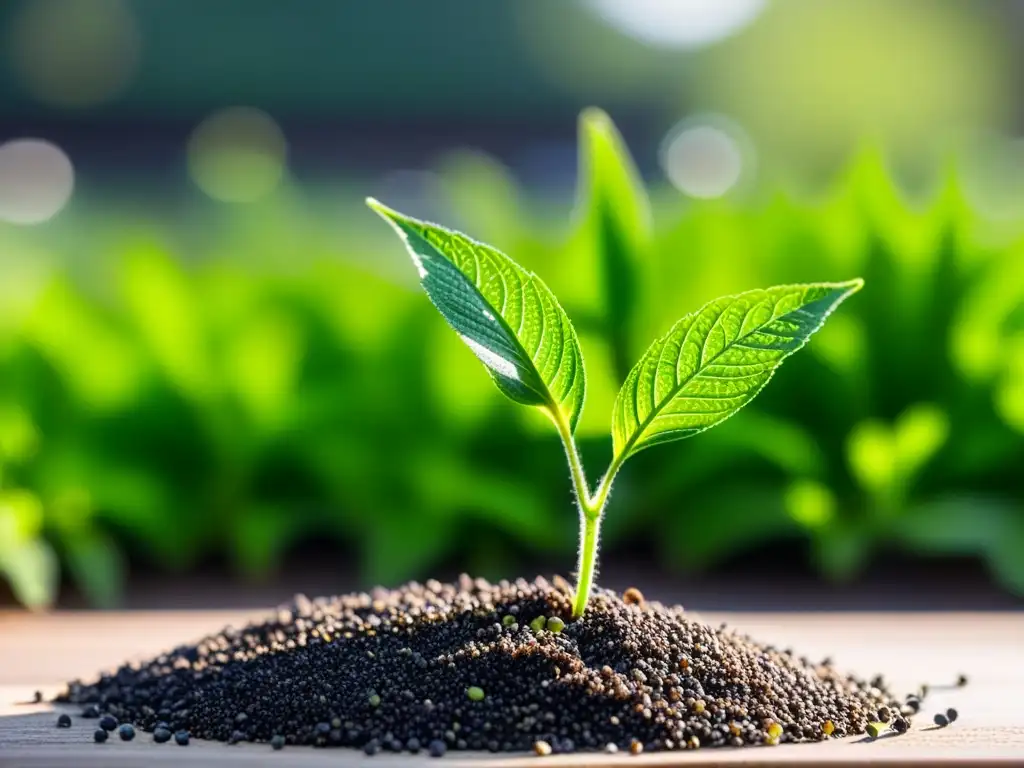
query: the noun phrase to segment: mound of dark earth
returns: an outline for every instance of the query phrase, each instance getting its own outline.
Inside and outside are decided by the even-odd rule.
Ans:
[[[463,577],[455,584],[411,583],[399,588],[310,600],[300,595],[264,622],[221,632],[139,664],[129,664],[91,684],[72,682],[61,700],[91,705],[150,732],[160,725],[204,739],[285,743],[415,751],[422,747],[500,751],[529,750],[656,750],[770,744],[862,733],[883,706],[898,714],[901,705],[876,678],[872,683],[756,642],[731,630],[710,628],[679,608],[646,602],[636,594],[596,590],[585,618],[572,620],[569,587],[562,579],[490,583]]]

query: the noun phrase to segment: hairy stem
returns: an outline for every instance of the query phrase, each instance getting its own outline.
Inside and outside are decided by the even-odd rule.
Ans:
[[[555,423],[566,452],[577,502],[580,522],[580,536],[577,571],[577,578],[573,606],[573,617],[578,618],[584,614],[593,584],[598,552],[600,525],[604,508],[607,503],[614,478],[622,462],[617,456],[612,462],[594,493],[590,493],[583,465],[571,431],[563,419],[555,417]]]

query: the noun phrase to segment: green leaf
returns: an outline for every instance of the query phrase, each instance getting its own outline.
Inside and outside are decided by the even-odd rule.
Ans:
[[[63,542],[68,565],[75,582],[85,595],[91,606],[101,608],[113,608],[120,602],[125,580],[125,566],[124,559],[113,540],[96,531],[82,531],[76,535],[67,537]]]
[[[581,113],[579,127],[580,163],[580,194],[584,230],[589,237],[588,248],[596,254],[601,276],[601,292],[605,309],[606,330],[612,349],[615,366],[621,378],[629,371],[631,330],[638,313],[638,274],[642,266],[641,259],[651,240],[652,228],[650,207],[645,188],[625,144],[609,116],[599,109],[588,109]]]
[[[583,408],[585,381],[582,355],[573,326],[548,287],[538,278],[495,249],[454,231],[404,216],[369,198],[366,203],[391,224],[406,244],[426,292],[442,315],[483,363],[501,391],[516,402],[546,409],[556,419],[563,419],[573,431]]]
[[[59,577],[59,567],[57,559],[48,543],[40,539],[32,539],[13,547],[0,550],[0,573],[6,576],[16,600],[27,607],[33,609],[46,608],[53,604],[57,594]]]
[[[757,395],[785,358],[802,347],[840,302],[863,286],[860,279],[847,282],[780,286],[717,299],[677,322],[668,333],[651,346],[629,374],[615,402],[612,426],[615,456],[619,462],[650,446],[695,435],[727,419]]]

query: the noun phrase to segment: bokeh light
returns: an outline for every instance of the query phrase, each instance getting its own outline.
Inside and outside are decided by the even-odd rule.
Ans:
[[[670,182],[681,192],[696,198],[715,198],[723,195],[736,186],[744,175],[752,172],[753,154],[749,148],[749,143],[738,128],[722,118],[713,117],[684,121],[671,130],[662,144],[660,155],[662,168]]]
[[[622,32],[646,44],[657,46],[679,48],[697,48],[715,43],[737,32],[755,19],[765,5],[764,0],[628,0],[587,0],[587,6],[607,23]]]
[[[188,144],[188,162],[190,174],[195,183],[210,197],[226,202],[250,202],[265,196],[276,188],[284,176],[286,164],[287,144],[283,132],[273,118],[265,112],[251,107],[230,107],[217,112],[203,121],[193,132]]]
[[[74,185],[74,171],[70,159],[59,147],[45,140],[29,138],[11,140],[0,146],[0,220],[21,224],[37,224],[50,219],[62,209],[70,198]]]
[[[8,47],[14,69],[20,76],[24,86],[38,101],[60,107],[89,107],[111,100],[130,84],[138,68],[142,40],[130,10],[122,0],[35,0],[25,4],[9,29]]]

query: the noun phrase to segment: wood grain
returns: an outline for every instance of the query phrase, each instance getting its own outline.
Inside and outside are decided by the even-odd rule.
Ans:
[[[792,763],[804,765],[971,765],[1000,763],[1024,765],[1024,613],[985,613],[799,614],[753,613],[705,615],[709,622],[725,622],[755,637],[814,657],[832,656],[837,666],[866,674],[882,672],[901,689],[911,690],[924,681],[934,690],[910,734],[871,741],[855,738],[825,743],[749,749],[650,754],[639,756],[576,754],[546,758],[544,764],[564,766],[600,765],[769,766]],[[132,743],[91,744],[94,722],[75,718],[71,729],[56,729],[54,706],[26,704],[37,688],[52,696],[69,678],[89,678],[128,659],[141,659],[231,624],[239,626],[261,615],[253,612],[193,611],[112,613],[72,612],[42,615],[0,611],[0,766],[91,766],[168,765],[186,760],[192,766],[262,765],[343,766],[370,761],[353,750],[319,750],[291,747],[276,754],[266,745],[235,745],[194,741],[185,752],[174,744],[156,745],[142,732]],[[537,764],[533,756],[452,755],[450,761],[506,768]],[[381,755],[372,759],[374,765],[438,764],[426,757]],[[954,705],[961,714],[955,724],[941,729],[930,726],[931,714]],[[971,680],[966,688],[946,687],[962,672]]]

